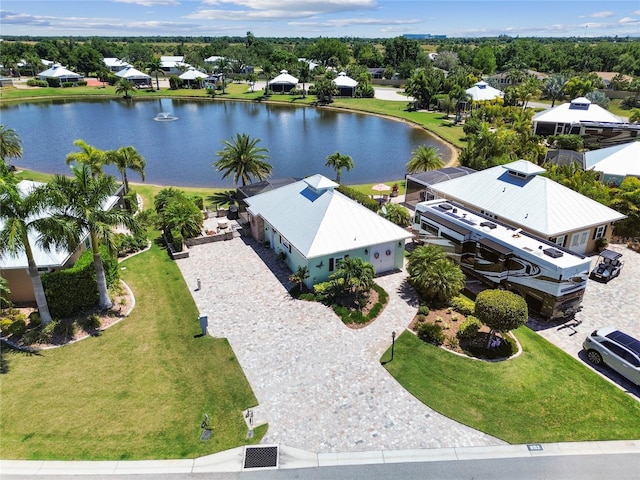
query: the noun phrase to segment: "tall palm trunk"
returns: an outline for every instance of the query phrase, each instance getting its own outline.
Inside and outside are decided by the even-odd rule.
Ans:
[[[52,318],[48,308],[48,306],[41,278],[36,264],[33,255],[28,239],[25,243],[25,251],[28,261],[28,270],[32,283],[35,297],[42,324],[45,325],[51,322]]]
[[[112,307],[113,303],[109,297],[104,267],[99,250],[98,242],[96,234],[92,231],[90,235],[91,241],[91,246],[93,253],[93,261],[96,274],[97,286],[99,294],[99,305],[101,309],[107,309]]]

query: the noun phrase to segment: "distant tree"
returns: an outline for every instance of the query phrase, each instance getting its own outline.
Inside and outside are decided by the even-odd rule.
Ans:
[[[440,304],[444,304],[461,292],[465,284],[465,277],[460,267],[447,258],[446,254],[440,247],[433,245],[424,245],[416,248],[410,255],[407,270],[409,274],[409,280],[422,299]]]
[[[564,85],[566,82],[566,78],[561,74],[554,74],[546,79],[543,84],[542,91],[545,98],[552,100],[551,108],[555,107],[555,101],[564,99],[565,95],[563,91]]]
[[[89,45],[83,44],[75,47],[72,51],[70,57],[70,61],[75,68],[84,73],[87,78],[91,72],[97,72],[104,64],[102,55],[96,50]]]
[[[275,70],[272,64],[270,63],[265,63],[262,67],[262,72],[264,76],[266,81],[265,84],[265,96],[269,96],[269,83],[273,77]]]
[[[124,78],[122,78],[115,84],[115,93],[119,95],[119,94],[123,94],[124,98],[127,99],[131,98],[130,94],[136,90],[135,84],[131,81]]]
[[[413,150],[409,162],[406,164],[407,172],[413,174],[442,168],[444,165],[440,153],[436,147],[423,145]]]
[[[305,84],[311,80],[312,76],[309,63],[306,61],[300,61],[298,64],[298,74],[299,80],[302,84],[303,97],[306,97],[306,88]]]
[[[459,64],[459,58],[457,53],[449,50],[438,52],[436,57],[434,58],[433,63],[435,67],[448,71],[452,70],[456,66]]]
[[[164,71],[162,69],[162,63],[159,57],[153,57],[147,64],[147,68],[150,74],[155,74],[156,86],[156,90],[158,91],[160,90],[159,85],[159,81],[158,74]]]
[[[341,172],[344,168],[348,171],[354,168],[354,163],[352,157],[344,155],[339,152],[335,152],[327,157],[325,165],[333,168],[336,172],[336,182],[340,183]]]
[[[332,66],[336,67],[348,64],[351,53],[348,45],[337,38],[319,38],[308,50],[308,56],[312,59],[320,63],[325,66]]]
[[[518,98],[522,104],[522,108],[526,109],[530,100],[535,97],[541,94],[540,83],[541,82],[534,77],[530,76],[525,79],[517,88],[517,92]]]
[[[473,61],[473,66],[484,74],[490,74],[494,73],[497,67],[496,62],[496,58],[492,48],[488,46],[484,46],[477,49]]]
[[[421,50],[420,45],[416,40],[409,39],[405,37],[395,37],[395,38],[384,40],[384,64],[390,66],[394,69],[398,69],[401,64],[406,61],[416,64],[420,50]]]
[[[496,331],[504,334],[525,324],[528,319],[528,310],[526,302],[520,295],[504,290],[485,290],[477,295],[475,303],[475,316],[484,324],[488,326],[491,330],[490,336],[487,346],[490,345]]]
[[[580,77],[576,76],[569,79],[565,84],[563,88],[563,92],[571,99],[573,99],[586,96],[587,94],[596,90],[593,80],[584,77]]]
[[[241,182],[243,186],[252,182],[253,178],[260,180],[264,180],[270,176],[272,172],[272,165],[264,161],[268,157],[268,149],[256,145],[262,140],[258,139],[253,139],[247,134],[237,134],[235,138],[231,141],[224,140],[224,149],[215,153],[220,159],[212,164],[219,171],[225,172],[222,177],[224,179],[232,175],[233,180],[236,185]]]

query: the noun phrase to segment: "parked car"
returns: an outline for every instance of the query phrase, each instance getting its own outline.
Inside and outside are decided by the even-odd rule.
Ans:
[[[614,370],[627,379],[640,387],[640,341],[620,331],[613,327],[604,327],[594,331],[584,340],[583,347],[586,352],[588,360],[596,365],[606,365]]]
[[[621,260],[622,254],[614,251],[605,249],[600,253],[596,267],[591,271],[590,278],[600,281],[605,282],[605,283],[619,275],[622,269],[624,262]]]

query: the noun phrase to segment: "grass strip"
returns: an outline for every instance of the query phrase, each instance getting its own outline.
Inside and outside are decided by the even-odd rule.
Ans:
[[[384,365],[401,385],[429,407],[450,418],[513,444],[527,443],[635,439],[640,438],[640,403],[526,327],[522,327],[515,332],[523,347],[523,354],[511,360],[493,363],[464,358],[423,342],[410,332],[405,332],[396,340],[394,360]],[[381,356],[383,360],[390,358],[390,351]]]
[[[9,372],[1,376],[0,421],[0,459],[106,460],[140,459],[192,458],[259,441],[266,431],[266,427],[258,428],[253,439],[245,440],[246,428],[241,411],[255,405],[257,401],[227,340],[195,336],[200,333],[197,309],[179,269],[163,249],[154,244],[151,250],[121,263],[122,276],[136,294],[136,307],[128,318],[96,336],[65,347],[33,354],[9,351],[4,354],[9,366]],[[200,441],[202,417],[209,414],[213,435],[210,441]]]

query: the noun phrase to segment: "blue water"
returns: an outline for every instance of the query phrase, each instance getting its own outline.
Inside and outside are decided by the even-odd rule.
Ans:
[[[318,173],[334,179],[335,171],[325,165],[327,156],[337,151],[353,158],[355,166],[352,171],[342,171],[341,182],[350,184],[378,182],[404,178],[406,163],[416,146],[427,145],[438,147],[446,163],[448,151],[440,141],[426,132],[405,123],[368,115],[313,108],[278,106],[259,103],[156,99],[131,102],[120,100],[58,100],[1,106],[0,121],[5,127],[15,129],[23,142],[23,157],[12,162],[17,166],[48,173],[68,174],[69,168],[65,163],[66,154],[77,150],[72,141],[81,139],[100,149],[114,149],[132,144],[146,159],[146,183],[165,185],[209,187],[232,187],[231,179],[222,179],[222,174],[210,165],[218,159],[216,152],[224,148],[223,141],[232,139],[239,132],[261,140],[257,145],[269,149],[267,161],[273,165],[273,177],[301,177]],[[171,112],[179,120],[166,122],[153,121],[158,112]],[[130,181],[140,181],[139,177],[131,172]],[[110,166],[105,171],[116,174]]]

